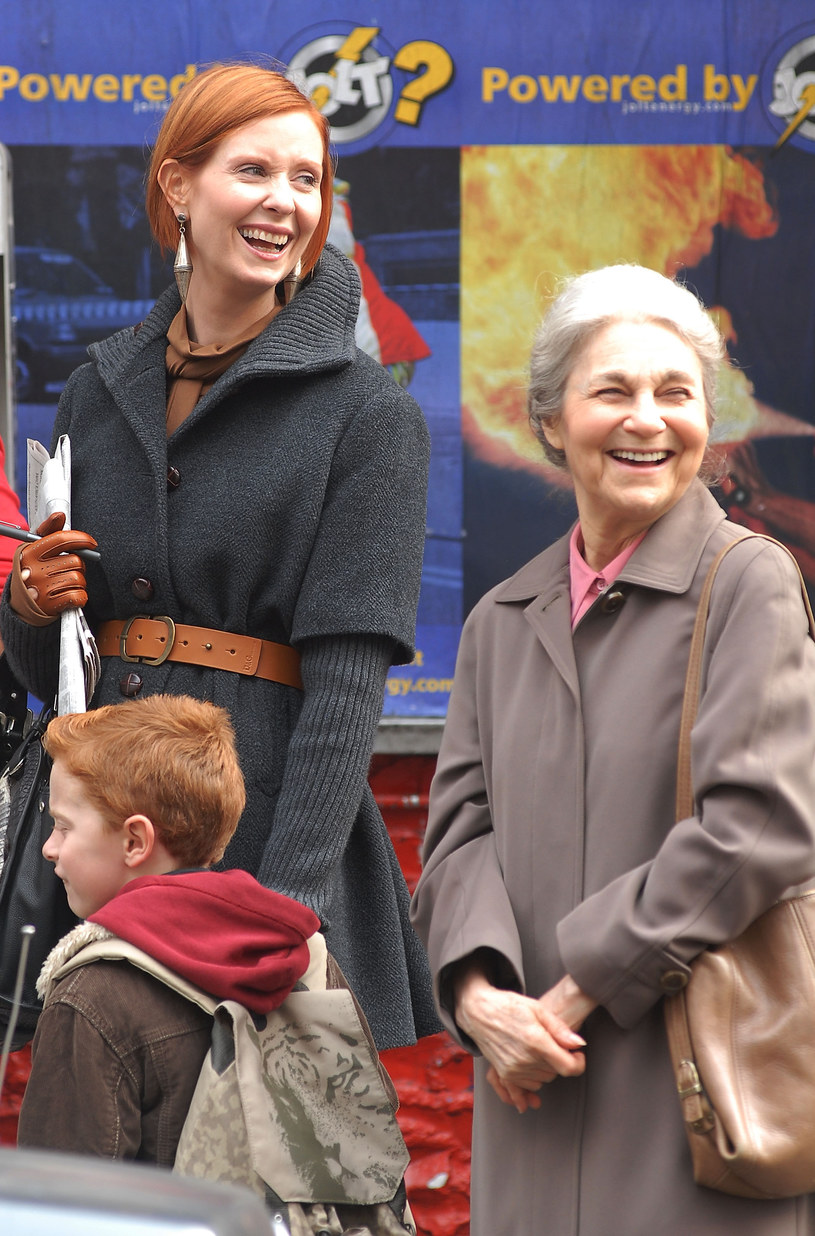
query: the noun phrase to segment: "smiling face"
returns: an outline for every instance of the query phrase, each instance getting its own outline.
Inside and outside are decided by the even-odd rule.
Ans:
[[[217,304],[221,313],[245,318],[247,311],[261,317],[275,306],[275,288],[301,261],[320,219],[323,146],[319,130],[307,111],[292,111],[263,118],[228,133],[201,167],[190,168],[169,159],[164,166],[164,190],[175,211],[187,215],[186,232],[193,270],[188,297],[188,311],[207,301]]]
[[[701,368],[695,352],[670,329],[656,323],[621,320],[600,328],[580,353],[567,383],[559,421],[544,430],[551,445],[564,451],[574,486],[588,563],[599,570],[625,546],[677,503],[699,471],[707,444],[708,426]]]
[[[50,810],[54,823],[52,832],[43,846],[43,856],[55,864],[56,875],[63,881],[70,909],[81,919],[94,913],[117,893],[132,877],[126,858],[127,837],[122,829],[111,828],[100,813],[86,796],[82,782],[68,771],[60,759],[55,759],[50,780]]]

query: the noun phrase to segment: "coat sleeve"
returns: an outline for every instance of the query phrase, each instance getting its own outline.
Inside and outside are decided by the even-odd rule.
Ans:
[[[388,665],[412,660],[424,540],[429,439],[419,406],[377,366],[367,389],[368,401],[351,421],[335,451],[314,545],[296,604],[291,639],[301,653],[304,699],[288,748],[284,775],[269,839],[257,876],[261,882],[303,902],[324,918],[331,895],[331,877],[343,855],[362,800],[376,729],[381,713]]]
[[[308,640],[301,650],[304,703],[289,743],[282,787],[276,803],[274,821],[258,873],[259,882],[307,905],[329,926],[325,916],[332,892],[332,876],[345,850],[362,799],[377,726],[381,714],[385,678],[394,647],[391,641],[380,637],[342,636]]]
[[[448,981],[453,966],[479,949],[491,950],[497,971],[496,981],[508,990],[525,991],[521,940],[503,879],[494,838],[480,739],[476,697],[477,617],[474,613],[465,624],[461,638],[454,681],[436,772],[431,787],[429,813],[423,852],[423,871],[412,900],[411,915],[413,924],[428,953],[437,1003],[445,1026],[459,1041],[463,1041],[454,1021],[452,997]]]
[[[20,510],[19,501],[6,476],[5,467],[6,461],[4,444],[0,439],[0,521],[21,526],[28,527]],[[14,553],[17,547],[16,541],[8,537],[0,537],[0,586],[5,583],[10,571]]]
[[[754,541],[728,555],[716,581],[706,643],[699,711],[692,735],[692,764],[696,814],[673,825],[652,861],[626,873],[580,904],[558,924],[558,940],[565,969],[625,1027],[632,1025],[663,995],[662,979],[668,970],[689,973],[689,963],[704,948],[736,937],[787,889],[815,877],[815,644],[809,635],[797,574],[787,554],[766,542]]]
[[[414,400],[377,366],[376,381],[369,376],[365,404],[349,424],[336,448],[306,574],[299,591],[290,637],[295,646],[315,637],[353,634],[386,636],[394,645],[394,663],[408,663],[414,656],[415,623],[424,550],[429,439],[423,416]]]
[[[93,1020],[68,1003],[57,1001],[47,1006],[40,1017],[32,1049],[32,1067],[21,1108],[18,1130],[18,1145],[115,1159],[132,1159],[137,1157],[141,1144],[141,1115],[139,1090],[136,1080]]]

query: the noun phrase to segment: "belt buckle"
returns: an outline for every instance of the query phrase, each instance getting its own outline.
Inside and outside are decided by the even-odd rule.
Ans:
[[[176,631],[175,622],[167,615],[132,615],[125,622],[119,637],[119,655],[122,660],[128,663],[138,663],[156,666],[160,665],[168,659],[175,640]],[[149,621],[156,621],[164,623],[167,629],[168,636],[164,650],[156,657],[133,655],[128,654],[126,650],[127,638],[132,625],[136,621],[142,619]]]

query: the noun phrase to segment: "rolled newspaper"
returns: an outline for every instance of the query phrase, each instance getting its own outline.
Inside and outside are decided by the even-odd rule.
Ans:
[[[81,609],[63,612],[60,621],[60,649],[59,682],[56,707],[57,714],[85,711],[100,676],[100,660],[95,641]],[[31,439],[27,441],[27,499],[29,525],[35,529],[50,515],[61,511],[65,516],[65,528],[71,528],[71,472],[70,441],[66,434],[59,438],[53,458],[41,443]]]

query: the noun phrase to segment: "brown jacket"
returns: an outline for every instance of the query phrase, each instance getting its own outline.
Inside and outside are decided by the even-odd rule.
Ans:
[[[159,980],[124,962],[100,960],[72,971],[54,985],[39,1022],[32,1049],[32,1070],[20,1113],[17,1143],[24,1146],[88,1154],[115,1159],[137,1159],[173,1167],[178,1140],[211,1039],[212,1017]]]
[[[772,1203],[736,1199],[694,1186],[665,1040],[661,982],[668,971],[684,970],[701,948],[736,935],[787,887],[815,875],[815,656],[794,571],[784,552],[760,540],[747,541],[726,558],[714,591],[692,760],[700,814],[674,825],[676,744],[691,628],[705,570],[718,548],[744,531],[729,524],[711,496],[696,482],[678,505],[655,524],[621,573],[622,605],[597,602],[571,634],[567,544],[563,538],[482,600],[465,624],[448,718],[432,793],[423,875],[414,898],[414,923],[426,942],[445,1018],[454,1034],[444,983],[445,968],[482,946],[504,957],[509,984],[538,996],[567,971],[602,1005],[586,1022],[587,1073],[543,1087],[541,1111],[520,1115],[493,1096],[477,1059],[472,1178],[472,1236],[544,1231],[550,1236],[802,1236],[815,1233],[815,1208],[810,1197]]]

